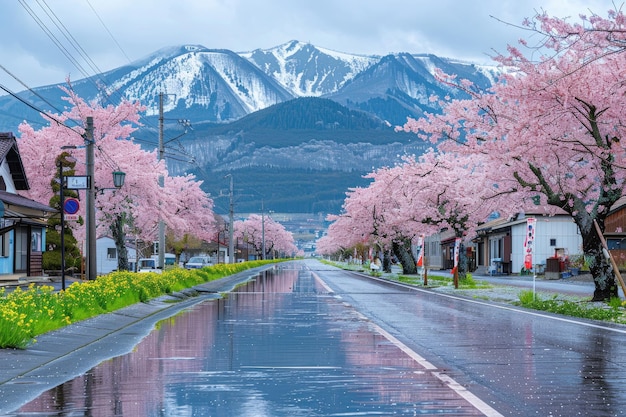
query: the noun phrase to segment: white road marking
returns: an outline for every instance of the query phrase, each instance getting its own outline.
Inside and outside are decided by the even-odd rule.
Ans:
[[[361,319],[367,322],[380,334],[406,354],[416,362],[445,384],[453,391],[463,398],[476,409],[488,417],[505,417],[449,376],[438,371],[438,368],[403,343],[378,325],[372,322],[360,312],[354,310]],[[320,285],[330,293],[334,292],[318,275],[312,272],[312,274]],[[344,302],[345,306],[349,304]]]

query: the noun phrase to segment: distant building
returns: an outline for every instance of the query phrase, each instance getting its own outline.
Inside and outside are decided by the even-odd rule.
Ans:
[[[97,275],[103,275],[117,270],[118,268],[119,254],[114,239],[108,236],[101,236],[96,241],[96,253]],[[134,245],[127,243],[126,248],[128,256],[129,266],[129,270],[134,271],[134,262],[136,262],[136,249]]]
[[[545,267],[548,258],[561,257],[582,253],[582,237],[576,224],[569,214],[547,215],[538,208],[536,212],[521,213],[508,219],[497,219],[486,223],[477,229],[477,235],[473,240],[475,245],[477,264],[481,272],[486,272],[495,267],[499,269],[495,272],[506,274],[520,273],[524,265],[524,248],[527,218],[536,218],[536,227],[534,239],[533,266]]]

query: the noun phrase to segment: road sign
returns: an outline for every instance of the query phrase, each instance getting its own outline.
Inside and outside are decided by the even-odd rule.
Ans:
[[[91,184],[91,176],[66,176],[66,185],[65,185],[67,189],[89,189]]]
[[[78,212],[80,205],[78,200],[74,198],[68,198],[64,200],[64,213],[68,215],[74,215]],[[67,215],[65,218],[67,219]]]
[[[79,219],[79,215],[77,214],[68,214],[64,215],[64,220],[67,221],[78,221]]]

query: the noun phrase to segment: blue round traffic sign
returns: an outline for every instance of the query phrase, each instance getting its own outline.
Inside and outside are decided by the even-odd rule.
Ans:
[[[64,211],[66,214],[70,214],[72,215],[77,213],[79,209],[80,205],[78,200],[74,198],[66,198],[64,202]]]

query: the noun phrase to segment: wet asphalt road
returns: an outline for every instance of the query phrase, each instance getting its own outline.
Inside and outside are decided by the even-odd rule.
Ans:
[[[359,368],[367,374],[395,369],[384,360],[402,360],[412,371],[414,382],[410,395],[418,393],[432,404],[449,404],[439,409],[428,408],[430,413],[450,415],[532,416],[617,416],[626,410],[623,357],[626,347],[626,327],[579,320],[516,309],[512,307],[402,286],[333,268],[312,260],[282,264],[277,269],[302,270],[291,289],[306,292],[307,304],[319,296],[321,304],[327,304],[329,296],[338,301],[342,308],[333,307],[340,319],[335,318],[332,325],[354,330],[355,323],[364,323],[383,340],[367,338],[362,331],[348,334],[359,337],[346,340],[355,350],[353,358],[358,363],[369,365]],[[158,318],[168,314],[162,306],[140,305],[126,311],[42,337],[39,343],[26,351],[0,351],[0,398],[11,404],[20,404],[14,396],[24,395],[28,397],[88,370],[98,362],[133,350],[132,346],[148,333]],[[257,295],[257,288],[250,295],[261,299],[261,311],[271,317],[276,314],[268,310],[270,297],[278,289],[267,282],[268,297]],[[297,327],[302,318],[285,310],[286,317],[292,317],[293,323],[282,318],[279,324]],[[216,318],[233,327],[241,318],[238,313],[231,317]],[[396,397],[406,399],[408,395],[389,387]],[[316,281],[315,289],[309,284],[304,288],[301,279]],[[241,275],[229,283],[243,282],[251,276]],[[216,347],[227,350],[232,337]],[[54,359],[56,350],[68,349],[59,359]],[[237,306],[247,298],[232,298]],[[305,301],[302,295],[294,294],[295,300]],[[581,285],[581,291],[589,295],[588,289]],[[289,415],[267,413],[246,415]],[[0,411],[12,410],[7,404]],[[115,327],[127,323],[116,333]],[[328,313],[319,316],[328,320]],[[145,313],[149,320],[140,320]],[[254,338],[247,345],[255,346]],[[187,300],[187,307],[195,303]],[[264,320],[256,324],[267,325]]]
[[[320,279],[324,280],[335,293],[360,312],[435,366],[435,371],[450,376],[504,416],[614,416],[626,414],[626,370],[623,359],[626,352],[626,327],[557,316],[417,289],[400,290],[397,286],[356,276],[347,278],[346,273],[329,268],[312,266]],[[590,295],[586,286],[581,284],[579,293]],[[547,282],[548,286],[560,284]]]

